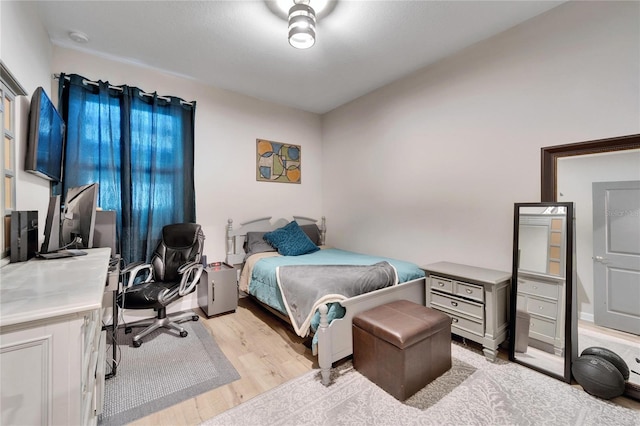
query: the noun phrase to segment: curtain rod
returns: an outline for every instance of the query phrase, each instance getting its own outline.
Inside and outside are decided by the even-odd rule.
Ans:
[[[98,83],[87,79],[83,79],[83,83],[92,85],[99,86]],[[155,95],[153,93],[147,93],[140,90],[140,94],[143,96],[152,97]],[[123,90],[122,87],[116,86],[109,84],[109,89],[113,89],[121,91]],[[185,101],[180,98],[180,103],[184,105],[193,105],[193,103]],[[156,95],[160,99],[171,102],[171,99],[167,97]],[[52,75],[55,80],[59,80],[61,74],[54,74]],[[65,77],[66,80],[70,81],[70,77],[66,76]]]

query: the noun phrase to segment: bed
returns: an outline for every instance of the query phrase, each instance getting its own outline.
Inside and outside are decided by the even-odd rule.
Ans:
[[[425,283],[424,272],[414,264],[396,259],[365,255],[325,246],[326,222],[324,216],[320,221],[302,216],[294,216],[292,221],[283,218],[273,221],[270,216],[244,222],[235,230],[231,218],[227,224],[227,263],[241,266],[238,287],[280,317],[290,322],[297,334],[303,337],[309,333],[314,334],[313,354],[317,355],[323,384],[328,385],[332,363],[342,359],[352,354],[352,319],[357,313],[388,302],[403,299],[425,304]],[[352,272],[359,277],[366,275],[368,287],[357,284],[365,289],[332,292],[317,300],[306,301],[311,314],[298,317],[291,310],[301,303],[291,303],[291,299],[298,296],[290,290],[292,281],[297,286],[305,283],[293,281],[290,274],[306,277],[310,288],[331,287],[340,281],[349,281]],[[293,225],[302,230],[317,247],[309,253],[292,256],[280,254],[262,239],[265,233],[288,228]],[[381,277],[371,284],[370,276]],[[300,301],[305,303],[305,297],[299,296]]]

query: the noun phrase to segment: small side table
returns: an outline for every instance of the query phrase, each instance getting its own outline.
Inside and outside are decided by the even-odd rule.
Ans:
[[[235,312],[238,304],[238,292],[237,273],[234,267],[223,262],[214,262],[205,267],[201,276],[198,288],[198,303],[201,308],[208,317],[229,312]]]

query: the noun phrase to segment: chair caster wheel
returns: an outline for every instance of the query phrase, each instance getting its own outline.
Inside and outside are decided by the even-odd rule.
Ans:
[[[142,342],[134,340],[133,342],[133,346],[137,348],[141,346]]]
[[[187,337],[188,333],[187,331],[181,331],[180,334],[181,337]]]
[[[192,315],[192,319],[193,321],[197,321],[199,320],[199,316],[195,315],[193,317]]]
[[[130,334],[132,331],[132,327],[126,327],[125,330],[125,334]]]

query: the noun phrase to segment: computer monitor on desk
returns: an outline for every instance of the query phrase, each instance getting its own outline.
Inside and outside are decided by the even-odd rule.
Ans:
[[[64,248],[68,247],[80,249],[93,247],[93,242],[95,226],[95,218],[99,185],[96,183],[92,184],[68,188],[62,215],[61,234],[61,246]]]
[[[72,187],[67,190],[63,211],[60,210],[60,196],[54,196],[50,197],[45,226],[45,237],[39,255],[45,258],[54,258],[87,254],[77,250],[67,251],[63,254],[61,249],[75,249],[92,248],[94,244],[94,237],[98,188],[98,183],[76,187]]]

